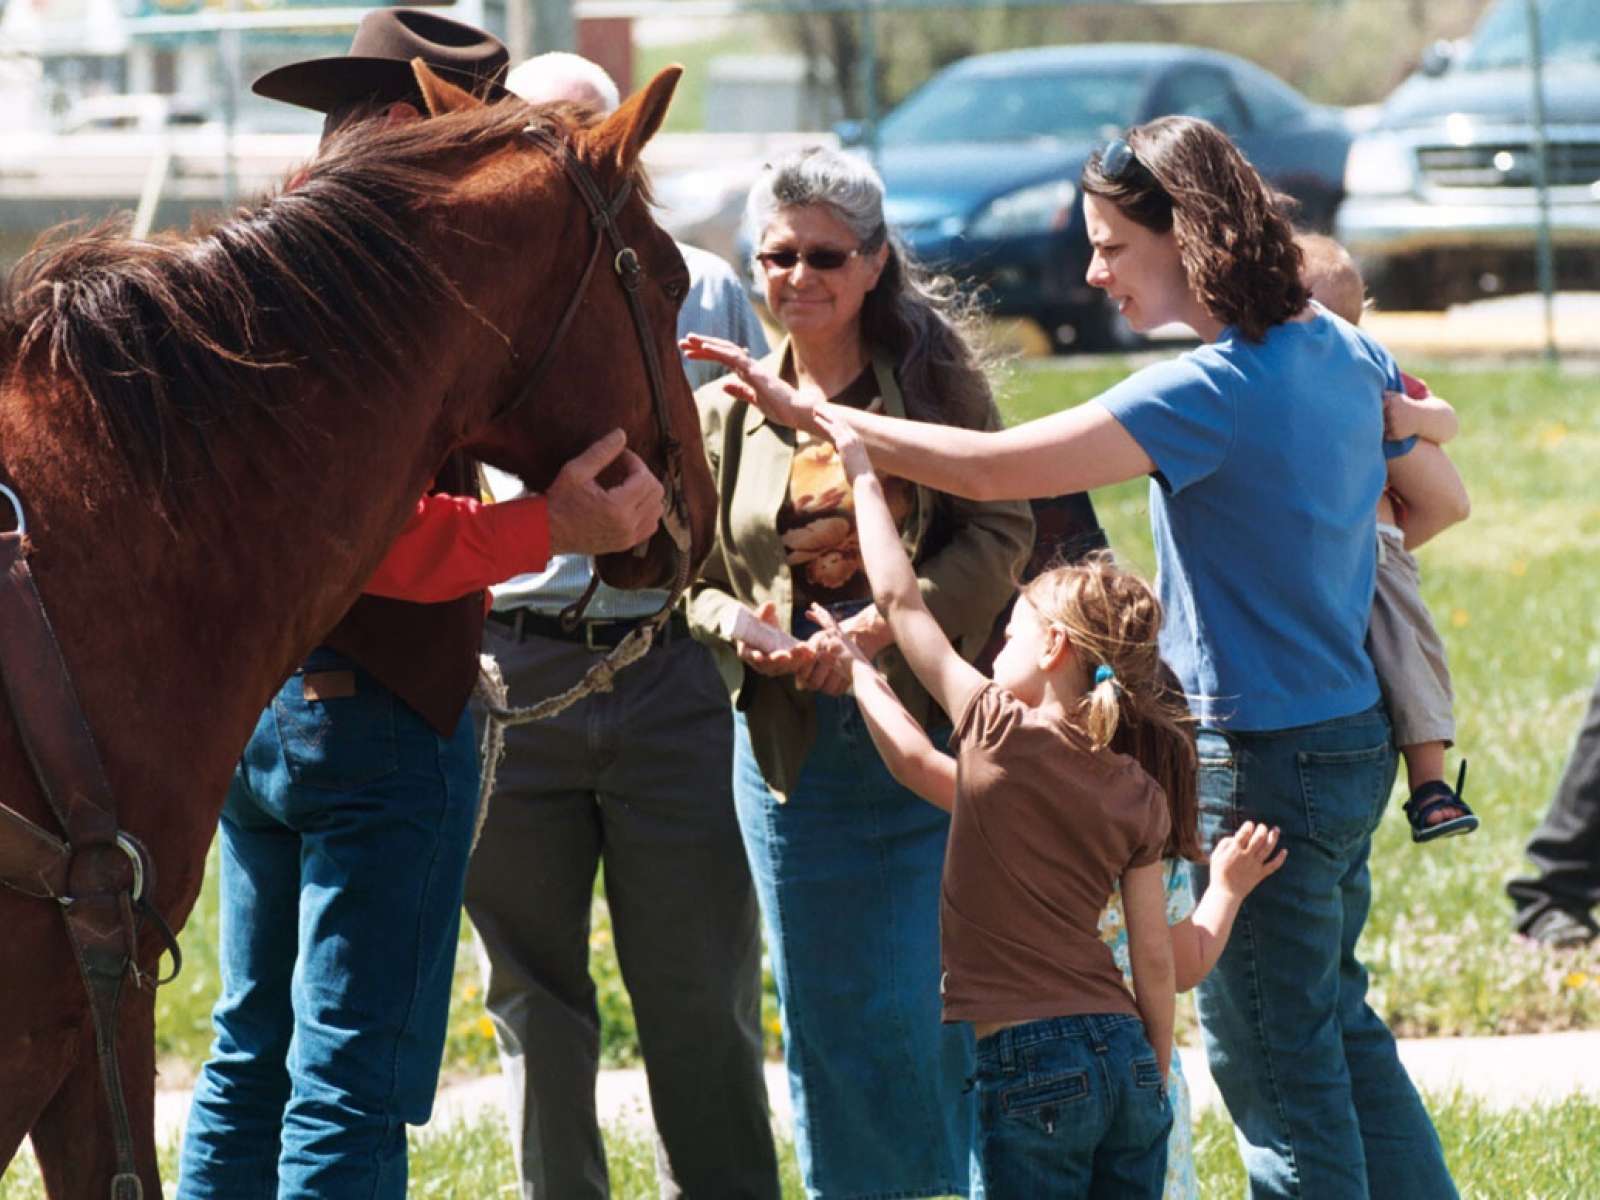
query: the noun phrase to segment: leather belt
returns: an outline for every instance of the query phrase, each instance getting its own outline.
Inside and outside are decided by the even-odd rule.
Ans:
[[[488,620],[498,625],[517,641],[539,637],[582,645],[591,652],[601,652],[615,648],[644,619],[581,619],[570,629],[564,627],[559,617],[520,607],[513,611],[490,610]],[[651,649],[668,644],[673,640],[690,636],[688,623],[682,612],[675,610],[656,635]]]

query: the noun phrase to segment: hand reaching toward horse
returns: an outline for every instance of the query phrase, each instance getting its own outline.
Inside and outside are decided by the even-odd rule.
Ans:
[[[597,555],[625,551],[648,540],[660,522],[663,511],[664,488],[640,458],[626,448],[626,434],[621,430],[613,430],[566,463],[546,492],[552,552]],[[613,461],[620,461],[627,472],[623,480],[609,488],[603,487],[596,478]]]
[[[746,349],[728,340],[692,333],[680,341],[679,347],[686,358],[720,363],[739,378],[723,381],[724,390],[730,395],[753,405],[769,420],[777,424],[814,433],[818,430],[813,416],[818,405],[805,399],[792,387],[750,355]]]

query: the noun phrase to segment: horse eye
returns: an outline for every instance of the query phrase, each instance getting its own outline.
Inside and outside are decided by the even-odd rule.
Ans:
[[[673,280],[665,284],[664,289],[666,296],[671,300],[675,302],[681,301],[687,293],[688,288],[686,283],[681,280]]]

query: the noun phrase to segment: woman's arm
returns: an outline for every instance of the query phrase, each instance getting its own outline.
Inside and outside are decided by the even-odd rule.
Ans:
[[[810,615],[822,627],[838,635],[848,655],[855,700],[875,746],[895,779],[925,800],[946,811],[954,810],[957,772],[955,758],[938,750],[919,723],[913,718],[855,640],[820,605],[812,605]]]
[[[819,433],[818,415],[824,410],[856,431],[878,469],[953,495],[979,500],[1023,499],[1087,490],[1151,473],[1155,464],[1128,432],[1100,405],[1089,403],[1005,430],[983,431],[896,418],[807,400],[737,345],[719,340],[690,336],[681,344],[687,357],[720,361],[739,377],[722,383],[731,396],[748,401],[776,423]]]
[[[953,718],[962,712],[974,692],[987,680],[955,650],[943,628],[930,612],[922,594],[922,586],[902,542],[879,481],[863,445],[850,426],[835,417],[831,404],[818,412],[819,429],[834,442],[853,490],[858,542],[876,606],[888,621],[898,646],[919,681]]]
[[[1149,1040],[1156,1055],[1162,1079],[1166,1080],[1173,1050],[1173,1033],[1175,1014],[1175,985],[1173,943],[1166,924],[1163,864],[1158,861],[1144,866],[1131,868],[1123,874],[1120,884],[1129,939],[1129,956],[1136,1001]]]
[[[1461,477],[1442,448],[1430,441],[1420,439],[1410,452],[1387,461],[1388,484],[1401,498],[1405,510],[1400,518],[1407,549],[1415,549],[1449,527],[1466,519],[1470,513],[1470,500]]]
[[[1279,829],[1245,821],[1235,833],[1219,841],[1210,858],[1210,883],[1191,916],[1171,927],[1176,991],[1190,991],[1209,974],[1227,943],[1232,926],[1243,900],[1261,881],[1279,869],[1287,857],[1287,849],[1274,853],[1278,845]]]

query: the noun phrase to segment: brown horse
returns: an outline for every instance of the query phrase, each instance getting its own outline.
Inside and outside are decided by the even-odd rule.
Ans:
[[[633,185],[615,223],[640,259],[649,336],[662,362],[675,367],[674,316],[688,279],[680,254],[650,217],[637,157],[662,120],[679,73],[672,67],[602,123],[509,100],[484,106],[431,74],[415,64],[431,118],[390,128],[362,127],[331,142],[285,192],[207,231],[146,244],[103,230],[40,248],[16,270],[0,307],[0,478],[23,497],[32,545],[30,562],[120,807],[120,825],[153,852],[155,906],[176,929],[191,911],[234,762],[273,691],[350,605],[446,456],[460,449],[545,488],[563,462],[614,426],[658,474],[665,458],[627,305],[607,246],[592,280],[580,280],[598,231],[549,144],[524,132],[536,120],[562,138],[608,198]],[[104,1200],[115,1166],[86,996],[55,904],[0,891],[0,1165],[29,1133],[51,1196]],[[144,1195],[156,1198],[152,988],[125,982],[118,1036]],[[706,552],[715,499],[684,374],[668,369],[664,390],[671,431],[681,443],[694,565]],[[8,709],[0,719],[0,800],[54,831]],[[677,559],[661,532],[645,554],[602,559],[607,582],[633,587],[665,584]],[[559,332],[538,396],[518,405],[523,381]],[[137,959],[153,973],[161,944],[145,930]],[[560,323],[570,300],[580,306],[569,328]]]

